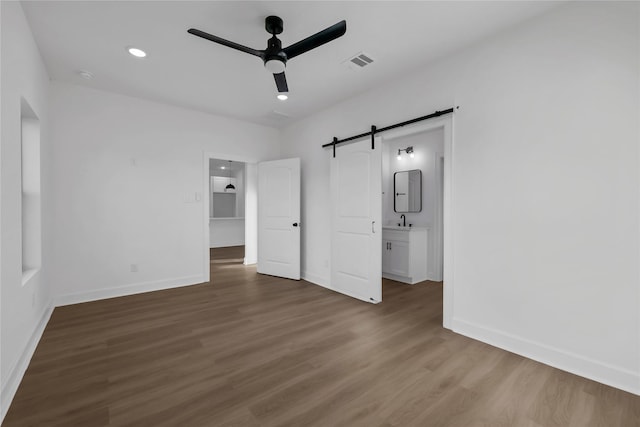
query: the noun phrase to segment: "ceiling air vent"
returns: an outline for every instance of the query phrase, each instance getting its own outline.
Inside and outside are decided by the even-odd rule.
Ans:
[[[275,110],[273,110],[264,116],[271,122],[276,123],[283,123],[287,121],[291,118],[291,116],[283,112]]]
[[[363,52],[360,52],[342,63],[346,64],[350,68],[356,70],[361,69],[373,63],[374,61],[370,55]]]

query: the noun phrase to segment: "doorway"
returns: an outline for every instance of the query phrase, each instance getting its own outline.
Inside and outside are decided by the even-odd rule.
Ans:
[[[210,257],[214,259],[220,257],[224,259],[241,257],[240,262],[244,262],[245,236],[245,163],[226,159],[209,158],[209,237]]]
[[[421,255],[414,263],[426,265],[426,280],[443,281],[443,327],[450,329],[453,316],[453,232],[451,223],[452,175],[452,150],[453,144],[452,117],[440,117],[415,126],[393,130],[383,134],[383,226],[394,228],[411,224],[426,229],[427,241],[425,252],[426,256]],[[420,170],[422,174],[422,208],[420,212],[397,212],[394,208],[394,172]],[[396,248],[409,251],[411,242],[396,242]],[[404,254],[402,261],[412,258],[409,254]],[[396,231],[397,237],[407,233],[403,231]],[[387,242],[383,240],[383,257]],[[409,266],[403,266],[402,270],[408,271]]]
[[[203,275],[206,282],[211,280],[211,259],[218,256],[231,259],[240,259],[244,265],[256,264],[257,258],[257,160],[251,157],[212,152],[203,152],[203,242],[202,255]],[[232,254],[225,254],[224,248],[235,248]],[[220,200],[214,199],[214,195],[220,195]],[[235,188],[227,188],[230,184]]]

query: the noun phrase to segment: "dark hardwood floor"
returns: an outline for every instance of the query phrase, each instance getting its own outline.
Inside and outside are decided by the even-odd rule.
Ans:
[[[465,426],[640,426],[640,397],[579,377],[441,329],[442,284],[428,281],[412,286],[385,280],[382,305],[370,305],[311,284],[258,275],[254,267],[242,266],[243,247],[212,250],[212,283],[56,308],[6,417],[3,426]]]

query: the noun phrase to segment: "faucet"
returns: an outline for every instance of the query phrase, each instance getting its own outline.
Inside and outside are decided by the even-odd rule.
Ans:
[[[402,213],[401,218],[403,222],[403,227],[406,227],[406,218],[404,214],[403,215]]]

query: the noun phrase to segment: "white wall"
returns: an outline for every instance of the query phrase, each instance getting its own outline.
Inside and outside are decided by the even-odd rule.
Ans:
[[[258,160],[277,158],[280,152],[278,130],[147,101],[66,84],[53,83],[51,96],[53,155],[53,179],[56,202],[52,215],[55,223],[52,280],[61,304],[199,282],[209,275],[204,271],[202,242],[207,234],[203,196],[207,192],[208,168],[203,168],[204,152],[214,152],[228,159],[249,153]],[[138,265],[138,272],[130,272],[131,263]]]
[[[243,167],[235,172],[236,184],[236,216],[241,217],[245,217],[245,188],[244,179],[245,175],[244,164]]]
[[[0,213],[0,313],[0,375],[2,390],[0,405],[0,414],[3,418],[51,311],[49,282],[45,278],[50,266],[49,260],[44,256],[40,270],[24,284],[22,279],[21,186],[21,98],[25,99],[40,121],[41,133],[41,181],[42,207],[46,210],[50,202],[49,165],[48,161],[50,141],[48,134],[49,117],[47,109],[48,87],[48,76],[19,2],[0,2],[0,46],[1,102]],[[47,246],[50,220],[43,216],[43,245]]]
[[[347,101],[286,128],[284,132],[284,157],[299,156],[302,162],[303,277],[329,286],[329,152],[319,146],[335,137],[345,137],[365,131],[373,124],[380,127],[460,104],[454,118],[452,222],[453,226],[454,330],[544,362],[640,394],[639,169],[638,3],[571,3],[406,76],[399,76],[393,83]]]
[[[210,219],[209,225],[210,233],[210,248],[215,248],[245,245],[245,218],[217,218],[215,219]]]
[[[383,223],[387,225],[394,225],[401,221],[400,217],[401,213],[394,212],[394,172],[419,169],[422,173],[422,211],[413,213],[405,213],[407,224],[411,223],[416,226],[432,227],[435,217],[435,212],[437,208],[436,163],[444,151],[444,133],[442,128],[430,131],[389,140],[383,143],[383,160],[382,181],[383,195],[382,199],[383,213]],[[397,160],[397,152],[399,148],[403,149],[409,146],[414,146],[414,158],[411,158],[403,152],[401,160]]]

